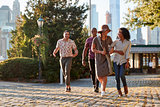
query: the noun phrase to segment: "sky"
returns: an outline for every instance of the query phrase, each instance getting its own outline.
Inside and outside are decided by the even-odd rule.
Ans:
[[[105,17],[106,11],[109,11],[109,0],[91,0],[91,4],[96,4],[97,11],[99,15],[99,20],[100,18],[99,23],[99,28],[97,29],[100,29],[103,24],[106,23]],[[124,21],[123,18],[125,15],[125,14],[128,10],[127,11],[129,5],[130,7],[130,5],[125,3],[125,0],[120,0],[120,22],[122,23]],[[80,0],[80,3],[88,3],[89,0]],[[122,24],[121,26],[123,26]]]
[[[99,20],[98,24],[99,22],[98,30],[100,30],[101,26],[105,23],[106,23],[105,19],[105,15],[106,11],[109,11],[109,0],[91,0],[91,4],[96,4],[97,8],[97,11],[99,15]],[[120,0],[120,23],[124,22],[124,18],[122,17],[125,17],[125,13],[129,12],[128,11],[128,7],[133,7],[131,3],[125,3],[126,0]],[[13,1],[15,0],[0,0],[0,7],[3,5],[8,5],[12,11],[13,5]],[[20,9],[22,12],[23,13],[27,4],[25,3],[29,0],[18,0],[20,3]],[[86,5],[90,1],[88,0],[79,0],[80,2],[78,3],[82,4],[85,3]],[[88,19],[86,21],[86,25],[89,25],[89,16]],[[119,27],[124,27],[121,23],[121,26]],[[133,39],[136,37],[131,38]]]
[[[99,13],[99,20],[100,18],[99,23],[99,27],[105,23],[105,14],[108,9],[109,11],[109,0],[91,0],[92,5],[93,4],[96,4],[97,8],[97,12]],[[127,11],[127,7],[130,6],[126,4],[125,1],[126,0],[120,0],[120,10],[121,8],[120,12],[121,12],[120,14],[121,22],[124,21],[123,19],[125,11],[126,13]],[[13,5],[13,1],[15,0],[0,0],[0,7],[3,5],[8,5],[12,11]],[[29,0],[18,0],[20,3],[20,9],[23,13],[27,4],[25,3]],[[88,0],[79,0],[81,5],[82,4],[84,3],[86,4],[90,1]],[[89,21],[88,21],[89,19],[87,19],[86,22],[87,25]]]

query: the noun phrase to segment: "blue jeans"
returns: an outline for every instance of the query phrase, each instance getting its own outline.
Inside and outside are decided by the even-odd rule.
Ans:
[[[115,73],[115,77],[117,84],[117,90],[118,90],[122,89],[120,87],[120,78],[121,78],[123,85],[123,86],[127,86],[125,75],[125,70],[124,72],[125,69],[124,68],[126,63],[125,63],[121,65],[117,65],[117,63],[115,62],[113,62],[113,65]]]

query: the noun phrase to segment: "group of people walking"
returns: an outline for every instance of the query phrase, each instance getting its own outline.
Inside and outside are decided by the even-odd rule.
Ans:
[[[113,42],[111,37],[107,34],[112,31],[109,29],[108,25],[103,25],[100,31],[98,31],[99,35],[97,37],[97,29],[95,28],[92,29],[92,33],[91,37],[87,38],[84,47],[82,55],[82,66],[86,66],[85,58],[88,51],[88,61],[90,70],[90,74],[91,76],[94,89],[94,92],[98,93],[99,91],[99,81],[101,84],[101,96],[105,96],[105,90],[107,83],[107,76],[110,75],[111,71],[112,71],[110,62],[108,58],[110,59],[110,55],[114,53],[113,65],[114,69],[117,88],[119,96],[123,96],[120,86],[120,80],[121,78],[124,88],[125,95],[129,94],[128,93],[128,89],[126,80],[125,75],[125,68],[129,68],[129,57],[131,45],[130,39],[130,35],[129,31],[125,28],[119,28],[118,37],[118,39]],[[65,92],[69,92],[71,91],[70,82],[70,73],[72,62],[72,58],[77,56],[78,55],[78,51],[75,43],[73,40],[69,39],[69,32],[65,31],[63,35],[63,38],[57,41],[57,44],[55,49],[53,52],[53,56],[56,57],[56,53],[60,50],[60,64],[65,80],[66,88]],[[74,50],[74,54],[73,55],[72,50]]]

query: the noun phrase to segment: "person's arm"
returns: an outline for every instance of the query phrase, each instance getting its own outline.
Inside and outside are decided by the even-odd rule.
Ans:
[[[85,59],[85,58],[87,54],[87,52],[89,48],[85,46],[84,47],[82,55],[82,65],[85,66],[86,66]]]
[[[53,52],[53,56],[56,57],[56,53],[58,52],[59,48],[57,48],[59,47],[55,48]]]
[[[105,55],[106,53],[106,52],[103,48],[103,51],[98,50],[97,51],[96,46],[93,42],[91,48],[92,52],[93,52],[97,54],[101,54]]]
[[[56,57],[56,54],[59,50],[59,41],[57,41],[56,47],[53,52],[53,56]]]
[[[76,47],[74,50],[73,58],[74,56],[75,58],[78,54],[78,51]]]
[[[114,50],[113,53],[117,53],[121,55],[124,55],[124,52],[122,51]]]
[[[74,49],[74,53],[72,57],[76,57],[78,54],[77,46],[76,45],[74,41],[73,40],[72,48]]]
[[[125,68],[129,68],[130,64],[129,63],[129,58],[131,46],[131,42],[130,42],[126,51],[126,56],[125,57],[127,61],[125,67]]]
[[[113,53],[117,53],[121,55],[124,55],[124,52],[123,51],[115,50],[114,51],[114,47],[118,41],[117,39],[116,41],[114,41],[111,45],[112,48],[111,48],[109,53],[112,54]]]
[[[125,68],[129,68],[130,66],[129,62],[129,58],[128,57],[126,64],[125,63]]]
[[[114,48],[112,47],[110,50],[109,54],[112,54],[114,52]]]

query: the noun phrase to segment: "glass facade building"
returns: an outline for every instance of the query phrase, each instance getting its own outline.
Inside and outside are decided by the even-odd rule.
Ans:
[[[98,13],[96,9],[96,5],[94,4],[92,5],[91,6],[91,29],[95,27],[95,29],[96,27],[98,31]]]
[[[114,42],[115,39],[116,41],[118,30],[120,27],[120,0],[109,0],[109,12],[111,15],[111,27],[112,33],[111,31],[111,36]]]

